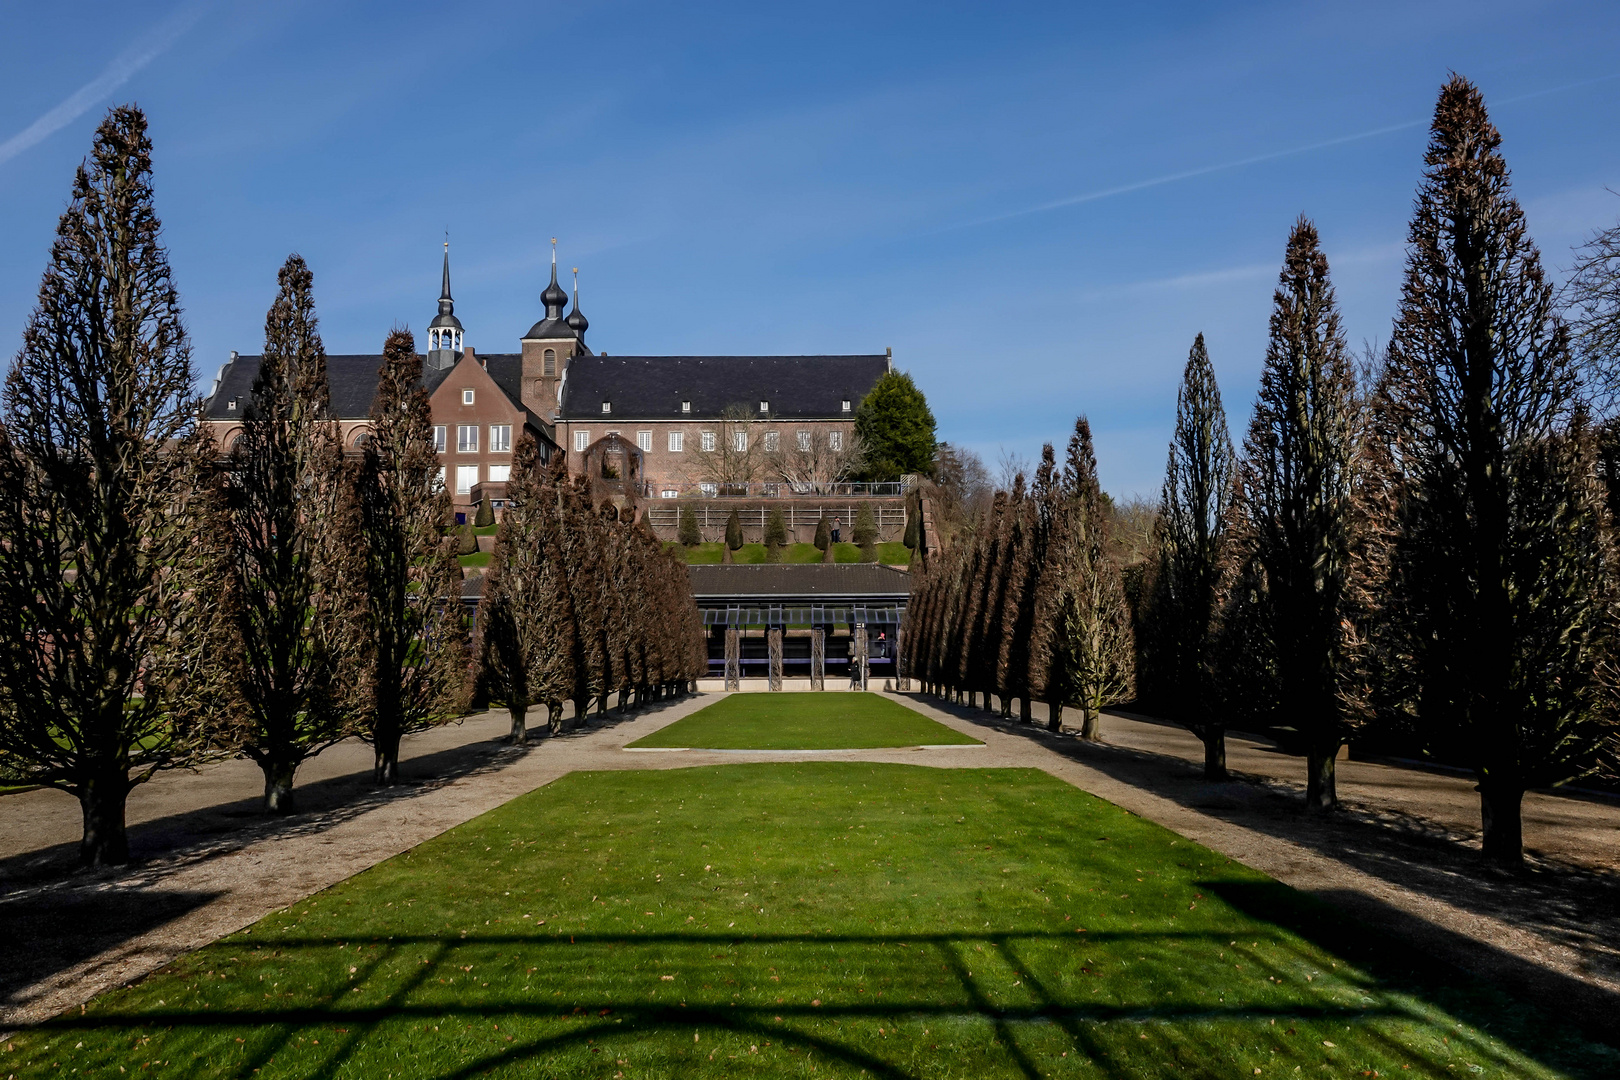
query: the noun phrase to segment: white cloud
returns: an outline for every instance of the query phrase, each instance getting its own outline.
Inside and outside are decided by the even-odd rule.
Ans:
[[[185,3],[150,31],[139,38],[114,58],[98,76],[41,116],[21,132],[0,143],[0,165],[38,144],[88,111],[169,48],[198,21],[204,10],[202,2]]]

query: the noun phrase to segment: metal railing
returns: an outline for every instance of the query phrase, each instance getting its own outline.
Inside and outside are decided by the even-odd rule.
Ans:
[[[853,504],[826,504],[807,506],[790,504],[780,508],[786,526],[791,530],[798,526],[814,526],[823,518],[830,518],[851,534],[860,507]],[[678,528],[681,509],[679,505],[645,504],[644,512],[647,524],[655,528]],[[700,529],[724,529],[733,507],[700,505],[690,507],[697,519]],[[903,529],[906,523],[904,506],[872,507],[874,522],[879,529]],[[762,506],[735,508],[743,529],[764,529],[772,511]]]
[[[646,485],[651,497],[670,498],[793,498],[825,496],[840,497],[903,497],[913,489],[908,481],[816,483],[781,481],[762,482],[710,482],[650,483]]]

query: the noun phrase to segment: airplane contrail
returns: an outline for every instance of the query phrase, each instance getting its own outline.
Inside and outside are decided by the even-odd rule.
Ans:
[[[0,165],[38,144],[82,115],[168,49],[199,20],[204,11],[204,4],[194,2],[184,4],[150,31],[139,38],[115,57],[102,72],[67,98],[43,114],[25,129],[0,144]]]

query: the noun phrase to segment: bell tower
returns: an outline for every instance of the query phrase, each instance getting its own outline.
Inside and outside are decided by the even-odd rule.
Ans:
[[[451,291],[447,236],[445,241],[441,296],[438,303],[438,313],[430,323],[428,330],[429,346],[427,356],[427,366],[429,370],[447,369],[454,366],[464,355],[464,333],[462,325],[454,314],[454,304]]]
[[[554,418],[559,408],[569,360],[576,355],[590,353],[583,340],[588,323],[578,311],[577,294],[573,312],[565,317],[564,310],[568,303],[568,294],[560,287],[557,276],[556,239],[552,238],[550,283],[540,296],[545,312],[544,317],[532,326],[522,339],[522,380],[521,395],[523,404],[549,422]]]

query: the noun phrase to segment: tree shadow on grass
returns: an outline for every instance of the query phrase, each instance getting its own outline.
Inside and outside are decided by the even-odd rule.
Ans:
[[[1594,869],[1534,860],[1524,874],[1508,876],[1484,863],[1477,852],[1459,845],[1454,831],[1420,816],[1380,807],[1360,807],[1325,816],[1307,814],[1292,786],[1234,772],[1233,780],[1222,784],[1204,779],[1200,765],[1175,756],[1082,740],[923,695],[910,695],[970,724],[1024,737],[1113,778],[1225,822],[1297,844],[1358,871],[1459,908],[1531,930],[1580,952],[1594,972],[1620,982],[1620,876]],[[1498,983],[1519,997],[1542,1001],[1549,984],[1531,975],[1541,971],[1570,990],[1572,1007],[1587,1009],[1589,1017],[1607,1014],[1607,1028],[1615,1030],[1613,1017],[1620,1014],[1620,997],[1597,984],[1564,976],[1423,919],[1392,914],[1396,909],[1360,891],[1338,890],[1320,895],[1388,934]]]
[[[712,1054],[772,1045],[884,1078],[920,1077],[952,1054],[916,1045],[929,1023],[943,1031],[928,1041],[967,1043],[999,1072],[1032,1078],[1049,1074],[1061,1047],[1088,1060],[1102,1076],[1223,1075],[1262,1059],[1272,1072],[1323,1066],[1324,1031],[1345,1040],[1343,1064],[1379,1059],[1446,1076],[1458,1051],[1515,1075],[1528,1059],[1594,1077],[1593,1054],[1572,1036],[1565,1054],[1559,1021],[1527,1011],[1505,1025],[1502,995],[1489,990],[1458,990],[1345,929],[1328,909],[1278,884],[1207,883],[1206,887],[1254,920],[1238,932],[1265,938],[1252,951],[1231,943],[1255,972],[1230,980],[1218,1001],[1209,986],[1181,975],[1191,945],[1205,961],[1226,945],[1228,926],[1211,931],[1097,931],[1080,943],[1071,932],[1031,931],[904,934],[760,934],[741,938],[692,932],[627,935],[482,934],[451,938],[418,934],[345,941],[277,932],[232,938],[208,965],[238,962],[254,944],[286,971],[290,956],[348,945],[356,964],[298,1004],[283,1006],[256,991],[173,1006],[103,998],[93,1009],[22,1029],[113,1049],[161,1039],[153,1051],[172,1061],[188,1057],[237,1075],[251,1075],[285,1052],[304,1056],[281,1065],[315,1077],[361,1068],[369,1039],[418,1040],[418,1053],[444,1023],[457,1060],[439,1067],[418,1056],[413,1075],[458,1078],[500,1071],[523,1075],[572,1053],[655,1054],[666,1067],[697,1069],[685,1034],[698,1031]],[[561,1000],[507,992],[429,987],[434,975],[457,975],[489,962],[494,948],[523,949],[539,971],[581,974],[582,955],[625,962],[624,949],[652,948],[692,979],[663,1003],[575,984]],[[902,957],[905,981],[887,1001],[843,991],[824,1001],[718,1001],[698,991],[698,966],[717,947],[728,964],[712,971],[803,970],[833,954]],[[1119,975],[1050,986],[1031,969],[1051,969],[1052,949],[1074,957],[1110,947],[1155,968],[1178,992],[1158,995],[1159,982],[1137,980],[1131,993],[1098,999],[1087,992]],[[1299,973],[1331,958],[1320,949],[1329,943],[1345,947],[1364,970],[1341,969],[1313,987]],[[1004,978],[976,967],[1000,957],[1026,988],[1013,1002]],[[226,1065],[224,1054],[239,1042],[246,1057]],[[252,966],[232,972],[248,981]],[[1295,1039],[1294,1025],[1313,1029]],[[196,988],[195,972],[180,979]]]

